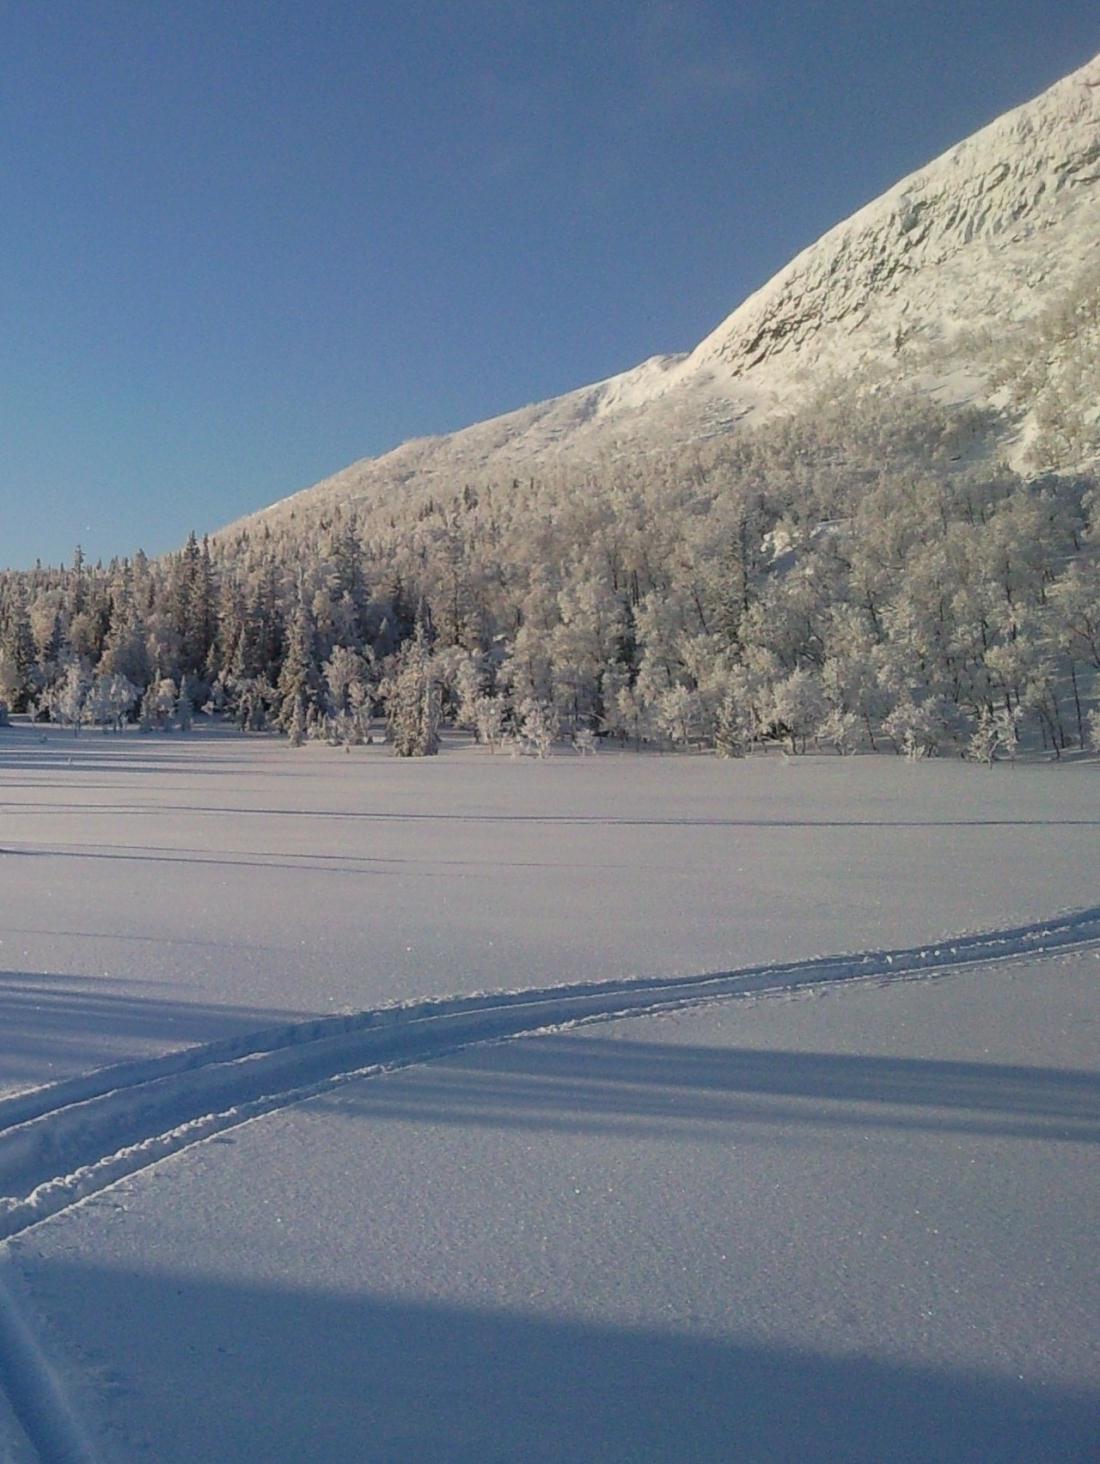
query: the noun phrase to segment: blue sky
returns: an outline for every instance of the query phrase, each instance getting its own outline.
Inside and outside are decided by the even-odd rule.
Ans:
[[[0,23],[0,565],[67,560],[78,541],[89,558],[176,548],[192,526],[201,533],[415,435],[452,429],[611,374],[659,351],[689,348],[801,247],[916,166],[1088,59],[1100,46],[1096,1],[972,3],[792,0],[389,0],[9,0]]]

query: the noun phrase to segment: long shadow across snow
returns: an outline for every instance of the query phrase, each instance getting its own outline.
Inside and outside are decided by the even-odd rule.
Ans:
[[[502,1311],[493,1307],[289,1288],[269,1283],[198,1277],[184,1270],[153,1275],[19,1254],[33,1301],[53,1316],[53,1333],[115,1381],[85,1421],[119,1452],[174,1464],[201,1459],[210,1464],[419,1464],[432,1459],[454,1464],[639,1464],[990,1464],[1044,1464],[1091,1459],[1100,1433],[1100,1405],[1087,1389],[865,1355],[835,1355],[738,1336],[733,1318],[730,1339]]]
[[[131,1056],[136,1043],[158,1049],[231,1039],[270,1024],[275,1014],[266,1009],[226,1004],[199,1003],[164,998],[162,982],[111,979],[112,991],[104,991],[102,979],[72,974],[0,971],[0,1077],[5,1083],[40,1082],[43,1071],[60,1067],[75,1075]]]
[[[879,1056],[708,1046],[602,1038],[588,1034],[555,1033],[541,1039],[472,1050],[403,1072],[398,1081],[350,1086],[317,1100],[348,1116],[509,1129],[686,1137],[724,1143],[794,1121],[813,1130],[837,1128],[919,1130],[1067,1142],[1100,1143],[1100,1075],[1089,1071]]]

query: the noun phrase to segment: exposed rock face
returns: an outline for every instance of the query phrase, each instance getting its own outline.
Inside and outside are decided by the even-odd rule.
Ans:
[[[658,356],[614,378],[439,438],[413,441],[378,459],[365,460],[255,516],[272,518],[391,492],[538,471],[555,462],[589,462],[728,432],[738,422],[793,408],[829,382],[905,382],[952,401],[993,401],[998,350],[1018,349],[1021,327],[1073,291],[1086,276],[1100,282],[1100,60],[1099,56],[1036,99],[1002,117],[901,182],[808,247],[686,356]],[[1016,441],[1027,440],[1029,402],[1014,403]]]

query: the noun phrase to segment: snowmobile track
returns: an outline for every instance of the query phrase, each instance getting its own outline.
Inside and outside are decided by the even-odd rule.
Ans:
[[[439,1058],[467,1048],[591,1022],[692,1006],[720,999],[785,993],[842,982],[909,980],[970,967],[1100,947],[1100,905],[1045,921],[908,948],[776,963],[690,977],[626,979],[424,1000],[276,1027],[150,1059],[107,1068],[0,1101],[0,1375],[11,1406],[41,1464],[95,1464],[95,1451],[54,1370],[23,1317],[17,1291],[7,1284],[6,1241],[128,1176],[227,1129],[362,1078]]]
[[[362,1078],[435,1059],[472,1047],[572,1025],[694,1005],[717,999],[786,992],[839,982],[907,979],[979,964],[1080,949],[1100,943],[1100,905],[1037,923],[951,938],[910,948],[816,958],[685,977],[625,979],[423,1000],[271,1028],[151,1059],[111,1067],[0,1101],[0,1243],[117,1181],[227,1129]]]

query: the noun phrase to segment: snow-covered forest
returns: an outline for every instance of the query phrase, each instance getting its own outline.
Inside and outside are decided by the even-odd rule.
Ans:
[[[0,698],[8,710],[71,725],[184,727],[197,709],[222,713],[246,729],[280,728],[294,740],[362,741],[381,714],[397,753],[433,752],[441,720],[473,730],[481,741],[544,754],[561,737],[585,749],[606,738],[738,755],[775,742],[789,749],[884,750],[915,756],[959,750],[984,761],[1024,744],[1060,752],[1097,742],[1095,695],[1100,662],[1099,490],[1090,470],[1015,474],[988,453],[998,425],[991,409],[939,407],[919,391],[865,389],[811,402],[801,413],[664,454],[630,452],[581,469],[562,465],[533,478],[456,483],[450,495],[413,487],[400,499],[247,525],[153,562],[143,555],[90,566],[78,552],[69,566],[6,574],[0,581]]]

